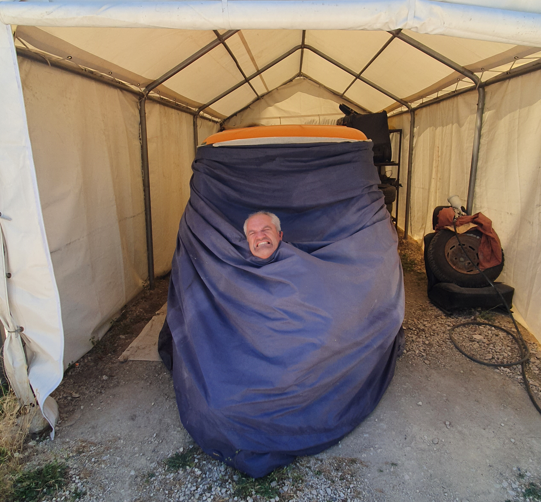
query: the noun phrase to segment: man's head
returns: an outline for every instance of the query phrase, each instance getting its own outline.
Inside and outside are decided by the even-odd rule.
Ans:
[[[250,215],[244,224],[244,231],[248,241],[250,249],[253,255],[259,258],[265,259],[270,257],[278,247],[279,243],[282,239],[283,233],[281,230],[280,222],[277,216],[269,212],[262,211]]]

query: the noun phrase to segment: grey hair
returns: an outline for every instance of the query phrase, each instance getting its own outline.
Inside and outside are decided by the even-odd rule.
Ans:
[[[281,226],[279,218],[273,213],[266,211],[259,211],[249,215],[249,216],[245,221],[243,227],[243,229],[246,236],[247,234],[247,223],[249,219],[255,216],[260,215],[265,215],[269,217],[270,217],[272,223],[275,225],[277,232],[281,232]]]

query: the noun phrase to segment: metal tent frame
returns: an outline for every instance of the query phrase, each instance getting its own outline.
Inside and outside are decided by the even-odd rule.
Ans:
[[[404,236],[407,240],[410,215],[412,167],[416,110],[457,96],[465,92],[478,91],[478,98],[466,209],[471,214],[473,202],[485,103],[485,88],[490,85],[531,72],[541,69],[541,62],[536,61],[508,71],[483,82],[476,74],[399,30],[389,31],[389,37],[360,72],[352,70],[320,50],[306,43],[306,30],[302,30],[301,44],[294,46],[272,61],[250,75],[246,75],[234,54],[227,44],[227,40],[242,30],[229,30],[222,34],[214,30],[215,39],[149,84],[142,90],[133,88],[126,84],[92,69],[82,68],[65,60],[52,58],[28,49],[17,48],[18,55],[39,62],[112,86],[139,96],[141,141],[142,175],[143,180],[147,250],[147,261],[150,289],[154,287],[154,268],[150,189],[147,128],[146,119],[146,101],[151,100],[189,114],[193,116],[194,142],[194,151],[198,144],[198,119],[208,120],[222,124],[274,91],[298,78],[306,78],[336,96],[365,111],[369,111],[354,101],[345,97],[346,92],[358,81],[362,82],[393,100],[398,105],[406,109],[393,114],[410,113],[410,128],[407,167],[407,189]],[[393,41],[398,39],[450,68],[473,82],[471,86],[413,105],[419,98],[410,101],[395,95],[388,90],[363,76],[366,71],[385,51]],[[196,109],[186,103],[178,102],[160,96],[156,88],[219,46],[224,47],[243,78],[236,84]],[[305,73],[303,69],[304,57],[307,50],[353,77],[351,82],[342,93],[338,93]],[[279,86],[263,94],[257,92],[251,81],[295,53],[300,50],[300,61],[298,73]],[[248,85],[256,96],[250,103],[225,118],[221,118],[215,115],[211,106],[232,93],[244,85]]]

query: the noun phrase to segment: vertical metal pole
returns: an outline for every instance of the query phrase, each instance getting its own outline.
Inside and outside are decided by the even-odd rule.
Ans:
[[[408,161],[407,184],[405,217],[404,240],[408,240],[409,230],[410,209],[411,199],[411,187],[412,171],[413,149],[414,134],[415,122],[415,110],[410,109],[410,133],[409,142]]]
[[[193,116],[193,131],[194,151],[194,158],[195,158],[199,141],[198,140],[198,116],[197,114]]]
[[[400,183],[401,159],[402,135],[402,128],[395,131],[399,136],[399,141],[397,163],[396,189],[396,199],[395,203],[396,207],[395,214],[395,228],[398,230],[399,201]]]
[[[146,104],[147,94],[140,100],[140,116],[141,138],[142,172],[144,197],[145,215],[147,250],[147,262],[149,281],[149,286],[151,290],[155,288],[154,273],[153,242],[152,231],[151,203],[150,192],[148,146],[146,115]]]
[[[467,199],[466,212],[468,215],[472,215],[475,187],[477,174],[479,155],[481,135],[483,114],[485,105],[485,91],[484,87],[478,87],[478,97],[476,121],[472,154],[471,166]]]

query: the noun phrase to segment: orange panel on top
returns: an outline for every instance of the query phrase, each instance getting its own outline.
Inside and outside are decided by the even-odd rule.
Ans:
[[[340,138],[341,139],[362,141],[367,139],[366,135],[362,132],[356,129],[344,126],[326,125],[279,125],[277,126],[261,126],[228,130],[214,134],[208,137],[203,144],[206,145],[236,140],[259,138],[290,137]]]

